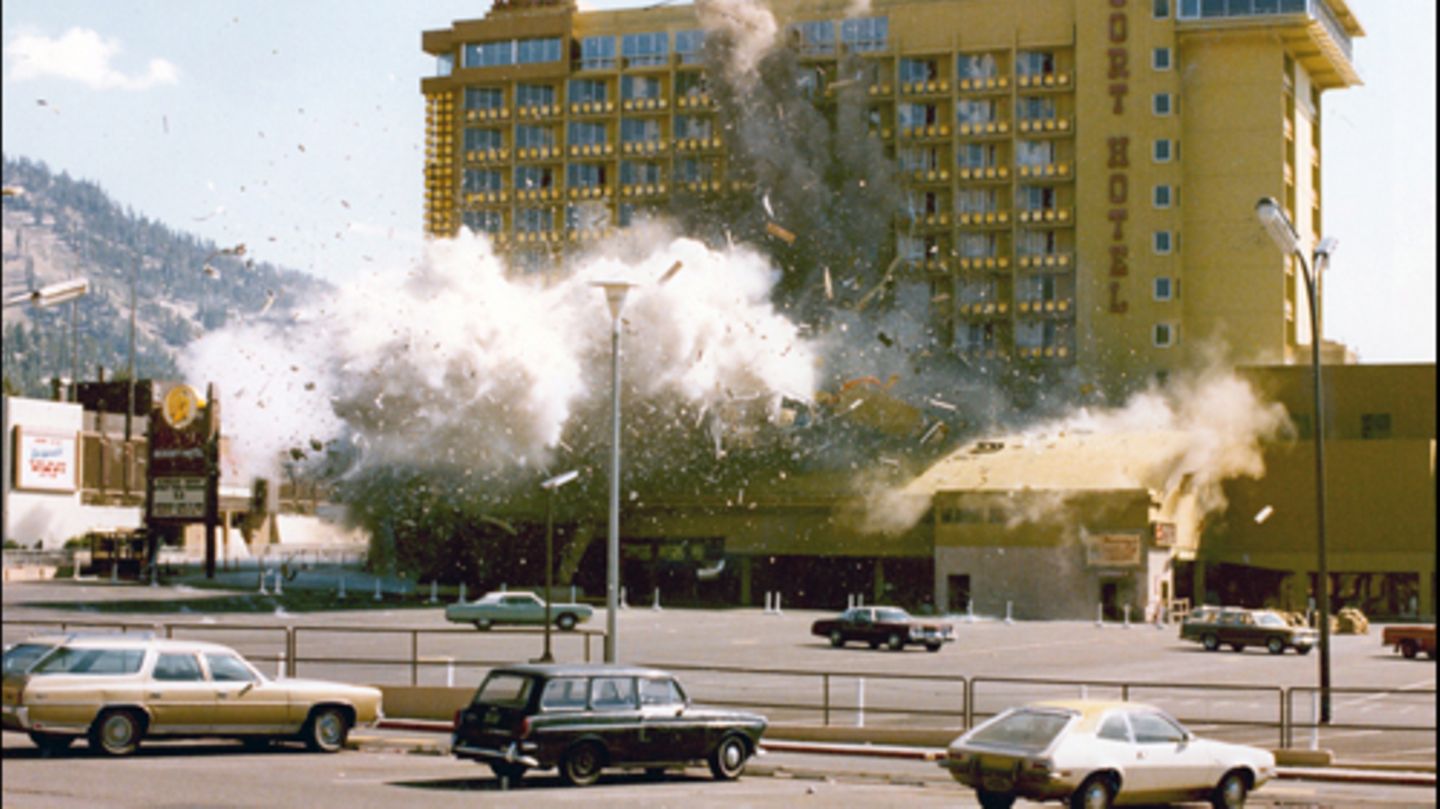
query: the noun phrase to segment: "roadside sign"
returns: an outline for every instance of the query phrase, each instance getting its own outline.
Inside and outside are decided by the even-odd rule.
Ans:
[[[206,479],[202,477],[159,477],[154,480],[152,508],[151,516],[155,519],[204,519],[206,506]]]

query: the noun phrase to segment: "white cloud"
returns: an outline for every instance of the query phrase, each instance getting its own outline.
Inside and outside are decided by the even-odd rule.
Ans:
[[[57,39],[35,34],[22,34],[13,38],[4,48],[4,55],[11,68],[10,79],[17,82],[48,78],[57,78],[74,81],[98,90],[117,89],[135,91],[178,82],[179,70],[173,63],[163,59],[151,59],[146,70],[142,73],[128,75],[112,66],[111,61],[123,49],[118,40],[104,38],[93,29],[71,28]]]

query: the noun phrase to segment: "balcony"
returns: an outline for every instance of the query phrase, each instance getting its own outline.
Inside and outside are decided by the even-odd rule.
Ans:
[[[614,102],[591,101],[571,103],[569,106],[570,114],[577,116],[587,116],[604,115],[613,113],[615,107]]]
[[[957,314],[972,319],[994,319],[1008,316],[1010,307],[1008,302],[1002,301],[986,301],[982,302],[961,303],[957,307]]]
[[[700,94],[678,96],[675,101],[675,106],[679,109],[708,109],[713,108],[714,102],[708,93],[698,93]]]
[[[982,93],[1003,91],[1008,89],[1009,81],[1007,77],[992,76],[979,78],[963,78],[958,80],[957,87],[962,93]]]
[[[536,147],[523,147],[516,150],[516,159],[530,161],[559,159],[562,155],[562,150],[557,146],[538,146]]]
[[[909,178],[912,184],[918,185],[939,184],[948,184],[950,177],[950,172],[946,169],[917,169],[909,172]]]
[[[464,153],[466,162],[481,162],[479,163],[502,161],[508,161],[510,157],[510,150],[507,148],[489,148],[485,149],[468,150]]]
[[[1353,62],[1353,37],[1364,35],[1364,31],[1348,8],[1339,15],[1327,0],[1180,0],[1177,11],[1177,32],[1183,36],[1186,32],[1263,28],[1277,35],[1322,90],[1359,85],[1360,79]]]
[[[1008,181],[1010,171],[1004,166],[989,166],[987,167],[962,167],[957,170],[958,179],[967,182],[981,182]]]
[[[900,86],[902,94],[911,95],[926,95],[949,94],[950,84],[947,80],[930,80],[924,81],[902,82]]]
[[[957,125],[958,134],[964,137],[993,136],[1002,136],[1009,133],[1009,123],[1005,121],[989,121],[987,122],[962,122]]]
[[[542,105],[531,105],[518,107],[516,112],[517,118],[522,120],[531,119],[539,119],[552,118],[560,115],[562,109],[560,105],[556,104],[544,104]]]
[[[638,156],[651,156],[665,154],[668,150],[668,141],[662,139],[660,140],[639,141],[623,143],[621,152],[625,155]]]
[[[1020,359],[1041,360],[1049,359],[1054,360],[1062,360],[1068,358],[1071,350],[1065,345],[1048,345],[1046,346],[1015,346],[1015,356]]]
[[[963,227],[1008,227],[1010,216],[1009,211],[986,211],[984,212],[962,212],[957,214],[956,218],[957,224]]]
[[[1020,134],[1043,135],[1049,134],[1054,135],[1066,135],[1070,133],[1071,121],[1068,117],[1057,117],[1053,118],[1020,120],[1017,125],[1017,130]]]
[[[686,152],[709,151],[716,150],[720,148],[722,144],[720,139],[715,137],[707,138],[680,138],[675,141],[675,147],[677,152]]]
[[[1040,90],[1056,90],[1069,89],[1071,82],[1069,73],[1057,72],[1037,75],[1021,75],[1016,77],[1016,84],[1019,89]]]
[[[1005,256],[991,256],[987,257],[961,257],[954,262],[957,269],[964,271],[992,271],[1007,270],[1010,264],[1009,258]]]
[[[919,140],[932,140],[948,138],[950,134],[950,126],[944,124],[932,125],[905,127],[900,130],[902,139]]]
[[[627,99],[622,102],[622,110],[628,112],[656,112],[668,110],[669,103],[667,99],[663,98],[644,98],[642,99]]]
[[[465,110],[465,119],[468,122],[487,121],[499,121],[508,120],[510,116],[510,111],[506,108],[490,108],[488,109],[471,109]]]
[[[627,198],[639,198],[660,196],[667,193],[667,187],[665,183],[637,183],[621,186],[621,196]]]
[[[553,188],[529,189],[522,189],[515,191],[515,198],[517,202],[554,201],[561,199],[562,195],[561,189],[552,187]]]
[[[1045,209],[1023,210],[1018,213],[1017,218],[1021,224],[1066,226],[1070,224],[1071,218],[1071,210],[1067,207],[1059,207]]]
[[[594,158],[610,156],[614,154],[614,147],[610,144],[582,144],[569,146],[569,154],[573,157],[589,157]]]
[[[611,192],[609,187],[605,186],[587,186],[575,187],[571,186],[568,190],[569,199],[580,200],[608,198]]]
[[[1023,299],[1016,302],[1017,313],[1036,316],[1049,315],[1067,315],[1073,307],[1073,302],[1069,299],[1053,299],[1049,300],[1033,299]]]
[[[1069,268],[1073,260],[1070,253],[1054,253],[1041,255],[1020,255],[1017,259],[1017,266],[1021,269],[1041,269],[1064,270]]]
[[[1016,173],[1019,178],[1068,178],[1070,174],[1070,167],[1068,162],[1055,162],[1051,163],[1031,165],[1021,164],[1016,167]]]

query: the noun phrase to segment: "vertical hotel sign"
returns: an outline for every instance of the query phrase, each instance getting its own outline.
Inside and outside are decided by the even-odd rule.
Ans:
[[[1128,302],[1124,299],[1122,282],[1128,275],[1129,250],[1126,241],[1125,226],[1128,220],[1129,162],[1128,158],[1129,136],[1123,135],[1110,135],[1107,139],[1107,189],[1108,219],[1111,224],[1109,251],[1108,309],[1111,314],[1122,315],[1128,311]],[[1107,70],[1108,92],[1112,102],[1112,114],[1123,119],[1128,91],[1129,65],[1127,0],[1108,0],[1110,8],[1106,23]]]
[[[67,493],[74,493],[78,487],[78,443],[75,435],[55,432],[36,432],[17,425],[14,429],[15,437],[14,447],[18,450],[14,455],[13,485],[16,490]]]

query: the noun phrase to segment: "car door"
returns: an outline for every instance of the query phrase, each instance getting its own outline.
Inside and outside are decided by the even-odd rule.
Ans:
[[[216,733],[234,732],[248,734],[279,733],[299,730],[288,714],[290,698],[288,686],[267,679],[245,662],[238,654],[206,652],[203,657],[216,694],[214,721]]]
[[[1128,715],[1134,738],[1134,761],[1125,774],[1126,793],[1152,801],[1174,800],[1183,797],[1198,786],[1193,757],[1188,754],[1189,739],[1185,730],[1164,714],[1148,710],[1130,710]]]
[[[637,759],[636,752],[640,747],[641,718],[635,692],[635,678],[624,676],[596,676],[591,679],[590,704],[593,732],[605,743],[610,761],[615,764]]]
[[[694,723],[684,715],[685,709],[684,697],[673,678],[665,677],[638,678],[641,723],[636,754],[637,759],[654,762],[691,760],[700,758],[705,754],[708,744],[705,728]]]
[[[531,624],[541,624],[544,620],[544,605],[537,597],[530,595],[513,595],[504,597],[503,604],[503,617],[507,622]]]
[[[865,609],[857,609],[852,612],[845,628],[847,639],[874,643],[879,641],[874,624],[873,610]]]
[[[208,733],[213,725],[216,700],[214,684],[206,678],[198,654],[194,652],[167,651],[158,654],[145,689],[144,696],[151,715],[148,732],[162,734]]]

